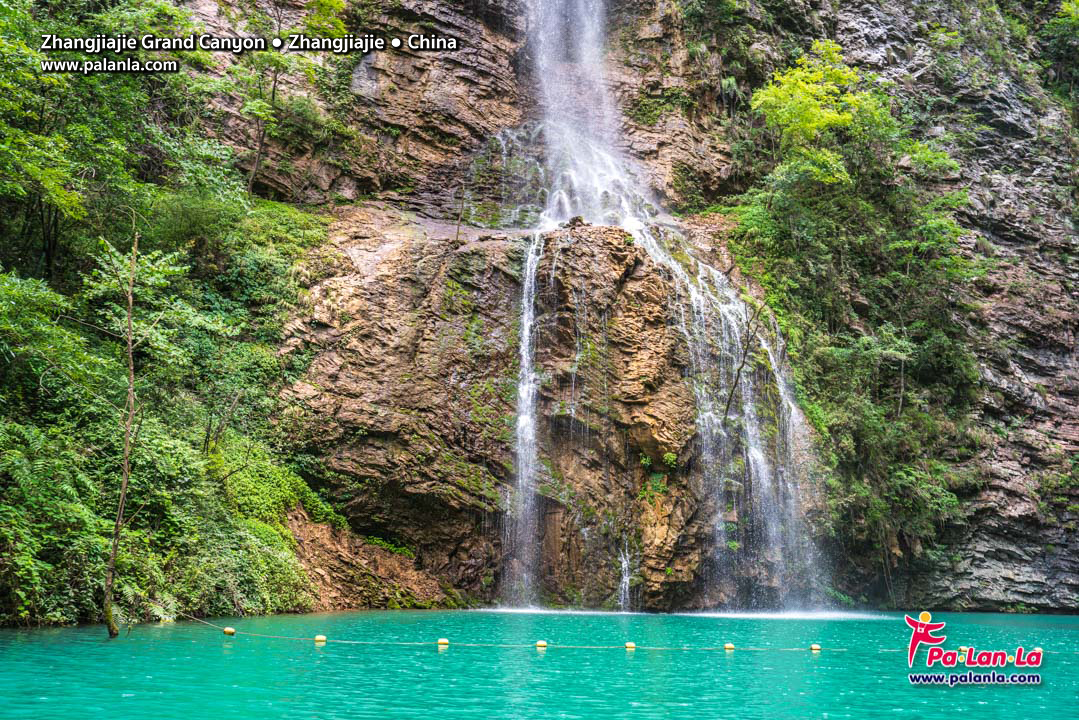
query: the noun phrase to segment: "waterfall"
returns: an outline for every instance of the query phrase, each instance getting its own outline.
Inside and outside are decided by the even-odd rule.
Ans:
[[[513,512],[506,525],[505,539],[510,560],[504,580],[505,598],[515,606],[530,606],[536,603],[535,586],[538,534],[538,519],[535,499],[537,462],[536,429],[536,398],[539,379],[536,372],[534,355],[535,347],[534,329],[537,268],[543,252],[543,234],[537,231],[533,236],[525,258],[520,319],[519,360],[515,446],[516,462],[516,487],[514,495]]]
[[[707,565],[713,583],[736,574],[756,576],[748,604],[777,605],[791,602],[791,588],[807,584],[815,577],[813,553],[800,524],[797,451],[805,445],[802,419],[762,325],[723,273],[697,258],[682,233],[658,223],[656,204],[634,165],[621,153],[621,116],[606,85],[604,67],[606,13],[603,0],[528,0],[528,39],[546,159],[546,201],[526,258],[521,317],[517,429],[517,487],[506,539],[510,548],[507,599],[519,604],[534,603],[538,532],[534,497],[536,468],[536,374],[534,366],[535,270],[543,251],[540,233],[579,215],[589,223],[624,227],[673,282],[677,293],[671,311],[689,349],[688,379],[697,408],[696,434],[703,491],[714,510],[715,555]],[[629,552],[621,553],[622,575],[618,600],[625,608],[629,601]],[[776,415],[774,426],[765,427],[761,409]],[[779,395],[778,404],[766,402],[770,387]]]
[[[632,610],[631,590],[631,582],[634,570],[634,557],[631,551],[628,539],[624,540],[623,545],[619,552],[620,577],[618,591],[618,606],[621,611],[628,611]]]

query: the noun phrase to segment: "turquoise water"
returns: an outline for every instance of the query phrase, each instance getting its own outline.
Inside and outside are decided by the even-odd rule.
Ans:
[[[910,687],[905,653],[910,633],[899,614],[661,615],[470,611],[440,612],[390,611],[216,620],[242,631],[371,641],[430,642],[422,646],[375,646],[226,636],[207,626],[189,622],[139,626],[109,642],[102,627],[0,631],[0,717],[39,718],[379,718],[716,718],[954,718],[963,711],[977,718],[1079,718],[1079,617],[936,613],[933,621],[946,620],[947,648],[969,645],[984,649],[1045,648],[1041,686]],[[735,652],[558,648],[562,645],[621,645],[629,639],[639,646],[703,648],[735,643]],[[540,638],[550,643],[549,649],[468,647],[456,643],[534,644]],[[748,648],[804,648],[815,641],[825,647],[822,653]],[[442,652],[433,643],[441,636],[452,643]]]

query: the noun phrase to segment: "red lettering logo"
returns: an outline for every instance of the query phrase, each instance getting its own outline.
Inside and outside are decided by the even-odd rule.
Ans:
[[[940,630],[945,626],[946,622],[932,623],[932,615],[926,611],[922,611],[917,620],[909,616],[905,616],[905,621],[912,629],[908,653],[908,666],[912,668],[914,656],[921,644],[937,645],[946,641],[946,636],[934,636],[934,632]]]

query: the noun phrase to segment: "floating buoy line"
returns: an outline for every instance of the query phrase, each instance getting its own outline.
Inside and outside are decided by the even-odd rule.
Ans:
[[[311,636],[289,636],[258,633],[238,630],[230,626],[222,626],[188,614],[181,611],[174,611],[179,615],[220,631],[227,637],[244,636],[260,638],[309,642],[321,646],[331,643],[378,646],[436,646],[441,650],[447,649],[451,644],[448,638],[440,638],[435,641],[370,641],[330,638],[322,634]],[[539,640],[532,644],[514,643],[479,643],[453,642],[454,647],[509,648],[534,648],[542,653],[549,648],[568,649],[647,651],[720,651],[731,652],[735,650],[735,645],[729,642],[717,647],[681,647],[639,646],[630,640],[621,645],[574,645],[550,644],[545,640]],[[742,651],[810,651],[815,654],[821,652],[821,645],[814,643],[808,647],[786,648],[752,647],[738,648]],[[829,648],[829,651],[846,652],[847,648]]]
[[[728,641],[721,646],[689,647],[639,646],[630,640],[621,645],[574,645],[550,644],[545,640],[539,640],[534,643],[479,643],[453,642],[454,647],[491,648],[533,648],[543,654],[548,648],[576,650],[624,650],[631,653],[637,650],[654,651],[723,652],[730,654],[736,650],[740,652],[792,651],[809,652],[815,656],[821,654],[824,649],[820,643],[813,643],[806,647],[737,647]],[[322,634],[311,636],[288,636],[241,631],[229,626],[221,626],[180,611],[173,611],[178,615],[220,631],[226,636],[233,637],[241,635],[259,638],[309,642],[321,647],[329,643],[375,646],[403,646],[418,647],[435,645],[442,652],[451,646],[449,638],[439,638],[435,641],[392,641],[374,640],[370,641],[330,638]],[[904,648],[878,648],[876,652],[907,652]],[[827,648],[827,652],[848,652],[849,648]],[[1044,651],[1038,648],[1041,652],[1058,653],[1063,651]]]

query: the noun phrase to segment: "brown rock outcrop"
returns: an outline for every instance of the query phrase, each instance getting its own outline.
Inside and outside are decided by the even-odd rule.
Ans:
[[[399,49],[337,55],[326,52],[289,53],[304,56],[307,64],[281,76],[276,99],[278,122],[269,137],[257,180],[261,193],[305,203],[351,200],[380,191],[393,191],[412,204],[453,205],[443,187],[458,183],[465,158],[500,129],[520,124],[515,63],[522,13],[515,0],[461,0],[441,3],[433,0],[402,0],[391,3],[352,3],[343,15],[347,31],[359,35],[371,33],[407,40],[413,34],[456,38],[458,50],[436,52],[411,49],[406,41]],[[257,132],[254,122],[243,114],[244,98],[234,93],[214,98],[215,129],[219,138],[239,151],[237,162],[246,173],[253,163]],[[227,35],[246,30],[236,3],[198,0],[189,5],[195,20],[211,31]],[[303,32],[304,2],[283,3],[282,27]],[[220,73],[225,74],[238,59],[226,52],[214,55]]]
[[[520,303],[520,264],[528,237],[484,234],[477,230],[416,220],[380,204],[348,210],[330,232],[334,259],[310,290],[310,311],[292,323],[287,351],[316,353],[307,376],[286,391],[293,408],[283,417],[298,444],[306,443],[324,457],[336,477],[328,482],[357,532],[392,538],[416,549],[419,567],[477,598],[490,600],[497,594],[501,560],[500,524],[514,478],[512,454]],[[683,377],[684,340],[669,320],[671,286],[629,235],[620,229],[578,226],[548,234],[538,275],[536,360],[545,373],[539,400],[542,477],[538,481],[543,517],[542,583],[549,601],[593,605],[612,602],[620,580],[620,555],[633,555],[646,605],[663,608],[675,601],[671,587],[693,581],[710,528],[694,520],[698,502],[687,478],[668,471],[669,495],[661,502],[677,509],[658,515],[659,504],[638,497],[647,475],[640,456],[688,455],[694,420],[693,400]]]
[[[307,377],[287,390],[293,406],[283,419],[297,440],[322,454],[335,477],[333,489],[357,531],[400,542],[416,549],[422,567],[477,597],[489,597],[498,559],[496,526],[502,495],[500,488],[512,468],[507,437],[511,437],[516,372],[515,333],[520,247],[507,238],[482,237],[473,229],[417,223],[404,214],[379,204],[351,210],[330,232],[335,264],[318,270],[325,277],[310,288],[310,312],[292,324],[286,351],[315,352]]]
[[[284,393],[292,407],[279,420],[296,443],[324,458],[330,474],[317,480],[329,488],[356,532],[391,539],[416,550],[418,567],[481,602],[499,595],[504,560],[501,529],[516,481],[513,460],[522,262],[531,235],[497,234],[420,219],[378,202],[345,210],[330,231],[330,250],[313,262],[309,306],[290,326],[286,352],[314,353],[308,374]],[[545,602],[608,607],[617,601],[620,582],[629,582],[634,605],[655,610],[737,602],[751,585],[770,581],[748,554],[721,584],[705,584],[717,561],[715,478],[706,480],[698,457],[695,400],[687,376],[688,348],[677,321],[677,291],[669,278],[625,230],[575,223],[541,236],[544,247],[536,278],[535,359],[541,378],[537,401],[539,544],[539,581]],[[738,524],[737,510],[728,510],[727,523]]]
[[[315,611],[379,608],[422,608],[456,606],[457,598],[444,592],[437,579],[415,568],[413,559],[366,541],[350,532],[312,521],[302,507],[298,507],[287,514],[288,526],[297,542],[297,558],[313,583]]]

